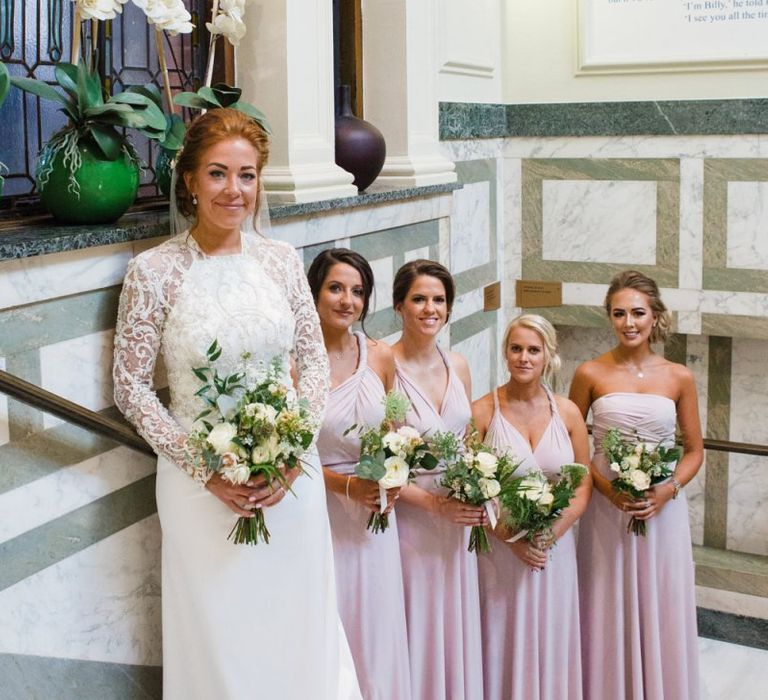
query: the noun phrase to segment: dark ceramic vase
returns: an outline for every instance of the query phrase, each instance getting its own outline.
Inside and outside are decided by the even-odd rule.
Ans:
[[[59,152],[53,159],[53,169],[46,184],[40,191],[42,204],[59,222],[71,224],[88,224],[109,223],[118,219],[134,203],[139,185],[139,168],[128,156],[124,150],[115,161],[105,160],[94,146],[83,140],[78,146],[83,163],[74,175],[79,187],[79,194],[69,188],[69,172],[64,163],[64,152]],[[40,159],[51,158],[50,152],[44,149]]]
[[[158,188],[163,195],[168,197],[170,193],[172,173],[172,163],[178,152],[179,151],[168,149],[163,147],[159,147],[155,163],[155,177]]]
[[[340,109],[335,121],[335,163],[354,176],[353,184],[362,192],[374,181],[381,171],[386,157],[386,147],[383,135],[375,126],[354,116],[351,108],[350,91],[349,86],[344,85],[339,87]]]

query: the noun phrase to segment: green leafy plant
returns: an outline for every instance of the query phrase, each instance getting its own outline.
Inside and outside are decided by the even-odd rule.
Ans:
[[[174,103],[180,106],[202,110],[208,110],[218,108],[231,108],[243,112],[259,124],[268,134],[272,132],[264,113],[251,104],[240,99],[242,92],[240,88],[230,86],[224,83],[220,83],[211,87],[203,86],[196,92],[186,92],[178,93],[174,98]]]
[[[0,63],[0,106],[1,108],[9,92],[11,87],[9,74],[5,64]],[[0,194],[2,191],[4,181],[3,174],[7,169],[5,165],[0,161]]]
[[[54,73],[59,90],[41,80],[23,77],[13,77],[9,79],[13,86],[42,98],[60,103],[62,112],[69,118],[69,123],[53,135],[40,154],[37,173],[38,187],[44,188],[53,169],[53,161],[63,152],[63,163],[69,174],[68,189],[76,194],[80,191],[75,176],[82,162],[79,146],[83,142],[95,147],[97,155],[105,160],[113,161],[125,154],[135,163],[139,162],[138,155],[121,128],[132,128],[155,140],[164,138],[168,127],[166,116],[158,105],[161,101],[159,90],[152,84],[130,87],[123,92],[105,99],[98,73],[90,70],[82,60],[76,65],[61,62],[55,66]]]

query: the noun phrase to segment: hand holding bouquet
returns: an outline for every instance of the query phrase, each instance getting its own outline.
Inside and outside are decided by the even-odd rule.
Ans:
[[[646,491],[654,485],[674,475],[674,464],[680,457],[680,448],[666,448],[659,443],[654,445],[638,441],[633,442],[623,439],[619,430],[613,427],[605,435],[602,442],[602,449],[610,465],[610,469],[618,475],[612,482],[613,489],[619,493],[623,493],[634,499],[642,499]],[[646,522],[632,517],[626,530],[642,536],[646,535]]]
[[[462,502],[477,506],[484,506],[492,528],[496,526],[496,514],[491,501],[502,493],[520,461],[506,454],[498,454],[490,447],[482,443],[473,431],[462,444],[452,433],[439,433],[432,438],[435,451],[445,460],[446,468],[441,480],[441,485],[449,490],[448,496]],[[491,548],[484,526],[475,525],[471,527],[468,551],[478,554],[489,552]]]
[[[287,491],[292,490],[283,470],[301,467],[300,457],[312,442],[314,431],[305,403],[297,399],[294,389],[285,385],[280,358],[276,358],[256,376],[244,369],[251,357],[243,354],[244,371],[221,377],[213,367],[222,350],[215,340],[206,353],[209,365],[191,370],[204,384],[196,393],[208,406],[196,417],[195,423],[201,426],[190,435],[190,444],[199,450],[204,467],[219,472],[223,478],[233,484],[246,484],[251,477],[261,475],[268,485],[277,484]],[[236,544],[256,544],[261,541],[269,543],[270,535],[261,509],[255,509],[253,518],[240,517],[229,534]]]
[[[413,476],[413,470],[420,468],[430,470],[437,466],[437,459],[430,453],[428,445],[416,429],[408,426],[394,427],[399,423],[403,423],[410,404],[406,396],[390,390],[384,399],[385,414],[382,423],[376,428],[360,429],[361,457],[355,468],[355,475],[359,478],[378,482],[380,506],[379,512],[372,512],[366,527],[375,533],[384,532],[388,528],[387,499],[387,489],[403,487]],[[354,424],[345,433],[358,429]]]
[[[500,498],[502,506],[506,514],[506,523],[517,533],[508,541],[512,543],[524,537],[532,544],[541,536],[552,538],[552,529],[554,523],[573,498],[577,489],[588,470],[586,466],[579,464],[566,464],[561,467],[559,480],[551,482],[539,468],[529,470],[525,475],[512,479]]]

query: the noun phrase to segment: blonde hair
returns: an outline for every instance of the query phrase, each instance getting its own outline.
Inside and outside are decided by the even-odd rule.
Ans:
[[[557,335],[554,326],[542,316],[534,314],[522,314],[511,320],[505,331],[502,346],[502,357],[506,359],[507,349],[511,333],[515,328],[522,327],[535,331],[541,337],[544,356],[544,367],[542,375],[542,380],[547,386],[552,387],[556,373],[560,370],[562,362],[557,352]]]
[[[672,317],[666,306],[661,299],[657,283],[649,277],[637,271],[628,270],[615,275],[612,279],[605,297],[605,309],[610,318],[611,311],[611,299],[614,294],[623,289],[633,289],[646,295],[649,299],[649,306],[656,320],[649,336],[650,343],[656,343],[666,341],[671,331]]]

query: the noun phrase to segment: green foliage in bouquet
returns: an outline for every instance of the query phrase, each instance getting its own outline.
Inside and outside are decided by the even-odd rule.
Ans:
[[[580,463],[562,465],[559,479],[552,484],[540,469],[532,469],[525,475],[511,479],[500,496],[501,504],[505,513],[506,521],[510,528],[517,533],[525,532],[526,541],[533,543],[536,537],[541,534],[551,534],[553,524],[574,497],[576,490],[588,472],[588,468]]]

